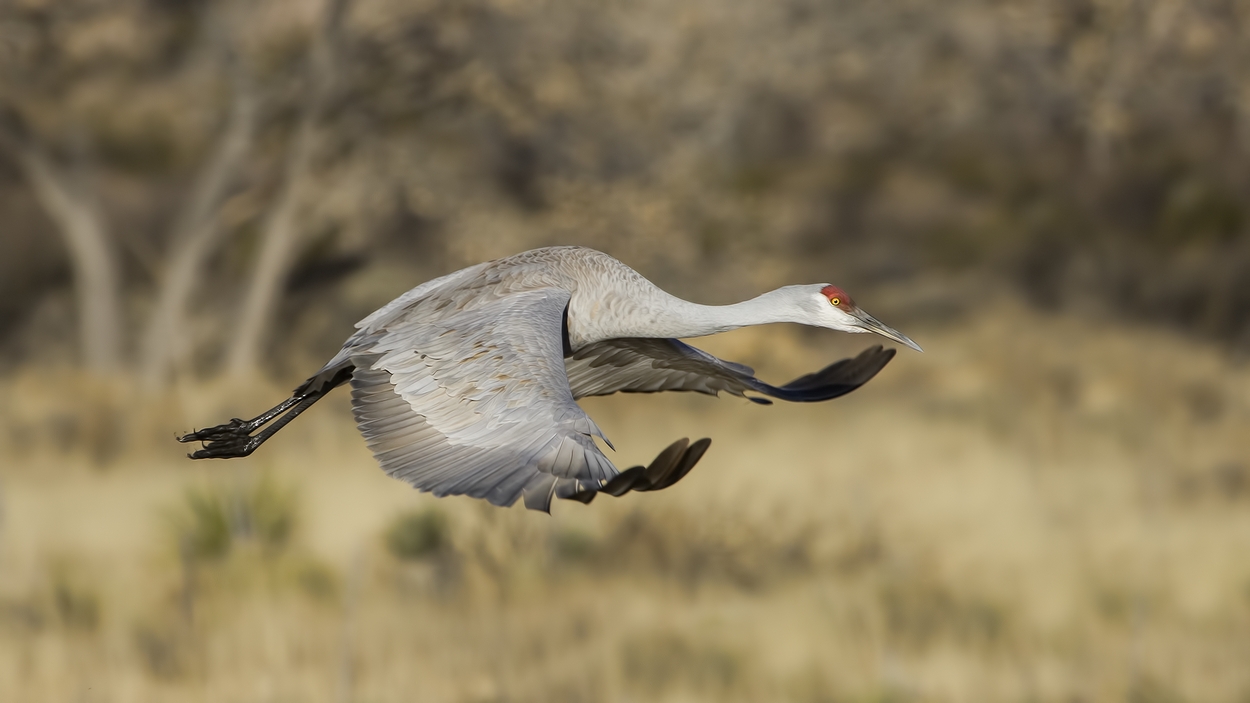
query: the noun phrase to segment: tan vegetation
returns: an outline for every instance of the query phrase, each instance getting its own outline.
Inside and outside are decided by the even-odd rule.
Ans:
[[[736,401],[680,396],[600,399],[590,408],[628,460],[642,460],[677,433],[716,438],[706,462],[680,485],[664,493],[558,506],[553,517],[419,495],[378,472],[351,425],[344,400],[310,413],[256,458],[207,466],[184,464],[171,442],[99,470],[75,452],[30,451],[5,472],[0,631],[0,696],[7,700],[534,700],[936,700],[1241,701],[1250,690],[1250,565],[1250,470],[1246,466],[1249,375],[1211,350],[1166,333],[1043,316],[1000,303],[952,328],[912,321],[929,352],[897,359],[874,383],[837,404],[762,408]],[[735,334],[714,346],[739,358],[770,358],[770,375],[781,377],[855,347],[845,339],[818,351],[781,333]],[[6,407],[6,425],[35,421],[25,403]],[[208,412],[190,400],[184,413]]]
[[[633,2],[379,0],[170,2],[163,0],[16,0],[0,4],[0,592],[0,701],[796,701],[1230,701],[1250,701],[1250,371],[1250,238],[1246,234],[1250,110],[1244,2],[1219,0]],[[733,301],[788,282],[834,281],[928,350],[902,354],[863,390],[825,405],[768,407],[682,395],[591,399],[585,404],[617,446],[620,466],[646,461],[678,436],[713,437],[711,452],[686,480],[665,492],[557,506],[553,517],[419,495],[375,469],[339,392],[246,460],[189,463],[176,433],[268,407],[335,351],[355,320],[420,280],[487,258],[558,242],[608,250],[676,294],[704,302]],[[809,330],[759,328],[699,343],[782,381],[859,350],[866,341]]]

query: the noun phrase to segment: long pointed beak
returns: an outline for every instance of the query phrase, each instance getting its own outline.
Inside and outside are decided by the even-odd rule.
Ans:
[[[852,314],[859,322],[862,329],[866,331],[875,333],[907,346],[919,352],[924,352],[921,347],[906,336],[894,329],[885,325],[872,316],[856,308]]]

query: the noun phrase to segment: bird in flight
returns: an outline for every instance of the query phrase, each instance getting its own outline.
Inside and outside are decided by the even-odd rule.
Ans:
[[[619,471],[595,443],[597,437],[612,445],[575,400],[620,392],[690,391],[713,395],[725,392],[767,405],[771,398],[794,402],[825,401],[848,393],[869,381],[896,353],[878,345],[778,387],[757,379],[750,367],[722,360],[678,340],[755,325],[790,322],[854,333],[872,332],[920,351],[919,345],[860,309],[841,288],[828,284],[786,286],[734,305],[704,306],[673,297],[612,256],[584,247],[564,246],[537,249],[472,266],[416,286],[362,320],[337,354],[282,403],[251,420],[238,419],[179,437],[179,442],[204,442],[191,459],[245,457],[335,387],[350,382],[354,416],[369,448],[387,474],[437,496],[466,495],[508,507],[522,497],[527,508],[548,511],[553,497],[589,503],[599,492],[614,495],[667,488],[687,474],[711,442],[675,441],[648,466]]]

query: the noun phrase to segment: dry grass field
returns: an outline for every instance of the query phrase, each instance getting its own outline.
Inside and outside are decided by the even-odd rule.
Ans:
[[[345,392],[316,407],[249,460],[191,464],[173,434],[270,405],[285,385],[232,393],[227,388],[184,386],[126,420],[93,414],[97,392],[77,386],[75,374],[26,371],[4,380],[0,404],[0,701],[58,702],[711,701],[1132,701],[1250,701],[1250,369],[1209,344],[1088,314],[1042,315],[1002,295],[965,314],[940,316],[924,306],[878,304],[873,310],[927,347],[925,355],[904,352],[868,387],[830,404],[760,408],[741,401],[674,394],[596,399],[585,404],[619,448],[619,465],[645,460],[680,435],[715,439],[702,465],[671,491],[557,506],[552,516],[421,495],[381,474],[353,429]],[[782,379],[863,347],[866,339],[770,327],[704,340],[709,351],[756,364],[767,379]]]

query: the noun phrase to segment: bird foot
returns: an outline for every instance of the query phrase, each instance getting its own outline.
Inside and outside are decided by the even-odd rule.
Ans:
[[[195,441],[208,442],[225,439],[242,435],[246,436],[259,427],[259,423],[255,421],[245,421],[239,418],[233,418],[228,423],[196,431],[177,438],[179,442],[186,443]]]
[[[230,422],[184,435],[178,438],[179,443],[198,442],[206,443],[204,447],[187,455],[192,459],[215,458],[231,458],[249,456],[261,443],[249,434],[260,426],[256,421],[246,421],[234,417]]]

